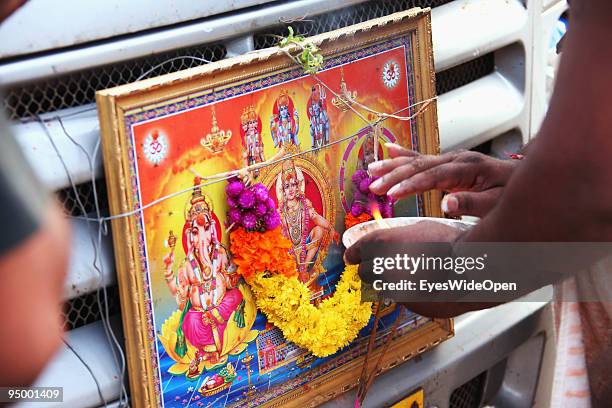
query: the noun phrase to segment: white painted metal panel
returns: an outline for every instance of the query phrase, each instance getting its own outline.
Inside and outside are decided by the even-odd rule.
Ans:
[[[115,272],[114,259],[112,251],[112,238],[108,235],[102,237],[101,245],[97,254],[97,260],[98,270],[93,266],[96,259],[96,253],[92,241],[92,236],[97,246],[97,238],[98,224],[89,222],[82,220],[74,220],[71,222],[72,228],[72,248],[67,279],[65,284],[64,297],[70,299],[88,293],[92,292],[102,287],[108,286],[115,283],[116,276]]]
[[[198,1],[186,0],[132,0],[128,1],[116,0],[101,0],[73,1],[68,4],[59,3],[55,0],[30,0],[20,9],[0,26],[0,38],[10,38],[12,41],[3,41],[0,46],[0,58],[3,58],[70,46],[101,39],[153,29],[237,10],[270,2],[270,0],[243,0],[221,1],[202,0]]]
[[[74,353],[63,344],[54,358],[35,382],[34,386],[63,387],[63,403],[44,403],[45,407],[61,406],[66,407],[88,407],[99,406],[103,403],[99,396],[97,387],[92,375]],[[120,371],[115,363],[101,321],[75,329],[66,334],[66,340],[90,368],[98,383],[104,399],[108,402],[118,399],[120,391],[119,375]],[[15,405],[21,408],[29,407],[39,408],[42,404],[33,402]],[[118,326],[116,320],[113,325]]]
[[[561,4],[565,7],[567,7],[566,0],[543,0],[543,9],[546,10],[550,8],[551,7]]]
[[[149,55],[210,42],[223,41],[272,25],[278,24],[281,17],[285,19],[297,19],[313,13],[322,13],[359,3],[366,0],[300,0],[298,1],[282,2],[259,8],[246,10],[242,13],[231,14],[180,25],[176,27],[156,30],[118,40],[56,53],[51,53],[30,59],[25,59],[0,65],[0,87],[51,77]]]
[[[528,22],[528,13],[519,0],[458,0],[436,8],[432,12],[432,33],[436,71],[441,71],[503,47],[519,40],[522,33],[526,30]]]
[[[494,73],[467,85],[440,96],[438,106],[440,142],[442,151],[447,151],[459,148],[471,148],[511,129],[519,125],[519,117],[523,109],[524,101],[522,94],[499,73]]]
[[[43,124],[37,121],[17,124],[13,127],[16,139],[21,146],[25,156],[43,182],[51,189],[56,190],[70,185],[68,173],[75,184],[90,181],[92,177],[88,159],[88,155],[93,157],[94,150],[99,138],[99,124],[96,110],[92,109],[84,113],[64,119],[63,124],[70,138],[65,134],[59,122],[55,120],[50,121]],[[102,177],[101,156],[101,150],[95,162],[94,169],[96,177]],[[81,110],[87,107],[80,107],[72,110],[61,111],[62,115]],[[54,148],[61,152],[62,161]],[[68,169],[67,173],[64,163]]]
[[[549,88],[554,80],[555,73],[553,64],[558,57],[555,50],[550,50],[550,41],[552,37],[553,30],[559,18],[567,8],[567,4],[565,0],[557,1],[549,0],[545,11],[539,16],[538,21],[534,28],[534,60],[532,96],[531,135],[535,135],[538,131],[546,113],[548,108],[548,100],[551,95],[551,90]]]

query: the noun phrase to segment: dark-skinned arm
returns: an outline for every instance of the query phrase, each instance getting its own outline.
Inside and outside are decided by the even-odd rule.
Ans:
[[[612,140],[609,129],[612,118],[612,77],[607,73],[612,63],[612,50],[609,45],[612,24],[612,3],[604,0],[578,2],[572,9],[572,22],[564,46],[564,53],[558,75],[557,84],[548,113],[537,139],[530,145],[527,157],[513,172],[497,204],[472,231],[455,239],[460,242],[607,242],[612,240]],[[409,305],[415,312],[430,316],[451,316],[493,305],[460,303],[444,304],[421,303]],[[422,234],[425,226],[418,228],[407,227],[392,239],[410,242],[419,239],[430,242],[447,241],[448,232],[423,239]],[[349,263],[361,262],[360,248],[385,238],[371,234],[363,239],[363,243],[347,251],[346,258]],[[545,284],[557,282],[561,274],[552,273],[539,277],[539,286],[524,289],[534,290]],[[517,274],[534,273],[530,265],[525,265]],[[585,268],[597,260],[584,257],[581,267]],[[570,272],[579,273],[581,268],[575,268]]]
[[[609,42],[612,35],[612,3],[605,0],[580,1],[572,7],[572,24],[568,33],[558,74],[557,84],[548,113],[537,138],[530,147],[529,154],[512,176],[499,203],[478,226],[461,239],[478,242],[542,241],[612,241],[612,137],[610,129],[612,122],[612,77],[608,74],[612,63],[612,49]]]

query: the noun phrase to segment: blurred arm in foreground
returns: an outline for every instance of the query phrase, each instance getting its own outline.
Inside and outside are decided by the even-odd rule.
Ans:
[[[0,386],[26,386],[31,384],[56,351],[61,341],[62,329],[60,318],[64,279],[66,273],[69,238],[68,224],[61,212],[37,180],[9,130],[6,120],[0,111],[0,327],[3,335],[0,344]],[[0,0],[0,23],[23,4],[26,0]]]

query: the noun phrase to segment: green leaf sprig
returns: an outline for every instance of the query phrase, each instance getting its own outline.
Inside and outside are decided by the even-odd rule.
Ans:
[[[292,44],[296,44],[302,49],[301,53],[293,57],[301,65],[306,73],[315,74],[323,65],[323,57],[320,52],[320,49],[314,44],[305,42],[305,36],[295,35],[293,29],[290,25],[288,28],[289,34],[285,37],[280,37],[279,46],[284,47]]]

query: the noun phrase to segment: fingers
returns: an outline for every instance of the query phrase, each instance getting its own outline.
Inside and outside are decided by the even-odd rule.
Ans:
[[[379,229],[365,235],[350,247],[345,250],[344,257],[344,262],[349,265],[360,264],[370,258],[373,250],[381,247],[393,234],[387,229]]]
[[[470,189],[475,187],[475,180],[478,176],[478,169],[470,164],[452,161],[448,162],[441,162],[445,159],[440,159],[441,164],[434,164],[433,166],[399,182],[388,190],[387,194],[396,199],[404,198],[413,194],[420,194],[427,191],[434,190],[451,191],[459,189]]]
[[[381,160],[369,164],[368,169],[369,172],[372,176],[379,177],[390,172],[396,168],[408,164],[413,160],[411,158],[402,156],[391,159]]]
[[[459,192],[446,195],[442,201],[441,206],[444,213],[450,216],[457,216],[468,215],[482,217],[486,215],[495,205],[498,201],[503,191],[503,187],[497,187],[481,192]]]
[[[343,256],[345,264],[350,265],[355,265],[361,263],[361,241],[362,240],[358,241],[350,247],[346,249]]]
[[[370,190],[376,194],[387,194],[390,189],[403,181],[411,178],[416,174],[444,163],[452,159],[448,156],[430,156],[421,155],[413,157],[400,157],[393,159],[389,159],[394,163],[382,165],[387,172],[378,171],[378,174],[383,173],[381,177],[375,181],[370,186]]]
[[[421,155],[417,152],[406,148],[394,143],[385,143],[385,147],[387,148],[388,153],[391,158],[402,157],[400,156],[412,157]]]

